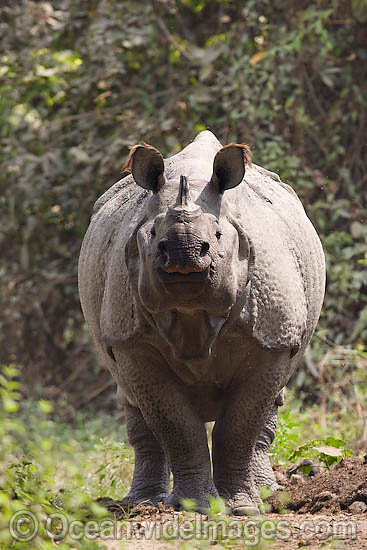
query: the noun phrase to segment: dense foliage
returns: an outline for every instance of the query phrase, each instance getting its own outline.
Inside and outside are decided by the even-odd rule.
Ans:
[[[117,420],[99,413],[99,418],[86,420],[81,416],[75,416],[73,426],[62,422],[56,413],[53,420],[48,417],[53,408],[49,401],[21,401],[19,373],[14,367],[8,366],[0,370],[0,550],[51,550],[57,548],[61,550],[106,550],[105,546],[94,541],[93,535],[88,538],[75,536],[73,540],[69,539],[67,528],[74,520],[80,525],[87,524],[91,519],[98,520],[103,530],[103,521],[108,513],[97,504],[96,499],[107,494],[116,497],[126,492],[132,475],[133,464],[132,451],[120,438],[127,439]],[[47,522],[50,517],[55,519]]]
[[[95,199],[120,177],[120,168],[131,145],[143,140],[151,143],[167,155],[177,152],[201,130],[209,127],[223,143],[231,141],[248,142],[253,149],[255,162],[279,173],[282,179],[294,187],[322,237],[327,259],[328,287],[319,335],[323,342],[356,348],[367,341],[367,213],[366,131],[367,62],[366,40],[367,0],[270,1],[186,0],[153,0],[147,3],[127,0],[52,0],[45,2],[22,0],[2,3],[0,21],[2,40],[0,83],[1,272],[0,361],[20,364],[28,378],[66,389],[75,383],[75,371],[97,372],[79,306],[75,273],[79,249]],[[318,358],[326,350],[315,341]]]

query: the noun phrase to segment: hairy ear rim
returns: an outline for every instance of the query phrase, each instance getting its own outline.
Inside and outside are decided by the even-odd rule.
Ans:
[[[146,189],[153,191],[153,193],[157,193],[165,183],[164,172],[164,160],[162,154],[154,147],[144,142],[143,142],[134,146],[130,147],[130,151],[127,159],[122,168],[122,172],[132,173],[135,181],[138,185]],[[142,173],[137,166],[134,166],[134,161],[136,164],[136,155],[144,151],[151,154],[151,161],[155,160],[155,167],[153,161],[151,168],[154,172],[150,175],[148,171]],[[151,177],[149,182],[149,176]]]
[[[129,154],[126,160],[121,169],[121,172],[126,172],[130,173],[132,172],[133,160],[135,154],[138,149],[141,148],[148,149],[155,152],[161,156],[162,156],[160,152],[155,148],[149,144],[148,145],[145,141],[140,143],[133,146],[129,146]]]
[[[247,164],[250,168],[252,165],[252,152],[249,145],[245,144],[237,143],[233,142],[229,144],[224,146],[219,152],[231,147],[236,147],[242,150],[243,155],[245,164]]]
[[[249,146],[245,144],[230,143],[218,151],[214,159],[213,166],[213,172],[211,180],[211,184],[222,194],[228,189],[234,188],[241,183],[245,172],[246,165],[251,166],[252,164],[252,154]],[[243,163],[241,167],[241,161],[241,155]]]

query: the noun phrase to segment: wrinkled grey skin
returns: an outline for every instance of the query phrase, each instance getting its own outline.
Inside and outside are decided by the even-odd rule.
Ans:
[[[208,495],[222,496],[236,515],[257,511],[259,485],[277,486],[268,458],[268,449],[275,435],[277,406],[282,403],[281,392],[301,358],[315,328],[323,301],[325,281],[324,257],[319,239],[294,191],[274,174],[256,165],[249,166],[238,146],[230,147],[216,157],[222,146],[211,132],[205,131],[183,150],[163,163],[159,153],[140,147],[132,161],[132,173],[109,189],[96,203],[93,217],[82,246],[79,265],[79,288],[83,312],[99,354],[117,383],[119,396],[125,407],[129,440],[135,450],[135,469],[131,490],[124,500],[126,504],[163,501],[168,505],[178,506],[182,498],[195,499],[199,510],[208,508]],[[212,471],[204,422],[215,421],[213,433]],[[170,470],[174,480],[173,492],[168,496]]]

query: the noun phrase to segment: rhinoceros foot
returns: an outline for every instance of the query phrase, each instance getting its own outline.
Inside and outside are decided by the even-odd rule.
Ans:
[[[208,515],[210,512],[210,504],[208,498],[210,495],[216,498],[219,496],[217,491],[213,484],[211,488],[209,493],[204,495],[202,492],[192,491],[192,490],[187,493],[188,496],[180,491],[173,490],[171,494],[164,500],[164,506],[173,508],[176,510],[182,510],[186,508],[185,500],[191,500],[194,504],[194,511],[203,514]]]
[[[217,486],[219,494],[227,504],[232,514],[236,516],[252,516],[260,514],[258,505],[262,502],[260,497],[255,487],[256,486],[248,486],[244,484],[233,487],[228,486],[224,487]]]

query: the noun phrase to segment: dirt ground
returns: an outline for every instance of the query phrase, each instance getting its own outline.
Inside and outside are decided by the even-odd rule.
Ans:
[[[278,512],[282,510],[282,501],[290,499],[286,504],[287,508],[300,514],[308,513],[315,514],[319,513],[328,514],[334,514],[345,512],[353,515],[367,513],[367,456],[363,458],[346,458],[329,471],[321,472],[317,475],[308,478],[298,475],[288,478],[284,469],[278,468],[276,474],[278,481],[284,488],[285,494],[280,492],[269,499],[273,511]]]
[[[249,518],[237,518],[220,514],[211,518],[197,514],[186,512],[178,512],[160,507],[139,507],[133,510],[129,518],[122,518],[117,521],[120,527],[119,535],[114,540],[103,540],[108,550],[120,550],[120,548],[138,548],[142,550],[167,550],[175,548],[207,548],[211,547],[226,548],[251,548],[275,550],[298,550],[302,548],[309,550],[332,549],[349,550],[367,550],[367,458],[347,458],[332,469],[307,478],[299,475],[288,478],[286,468],[276,468],[276,476],[284,488],[266,500],[261,516]],[[120,517],[115,504],[110,509],[115,511],[116,519]]]

